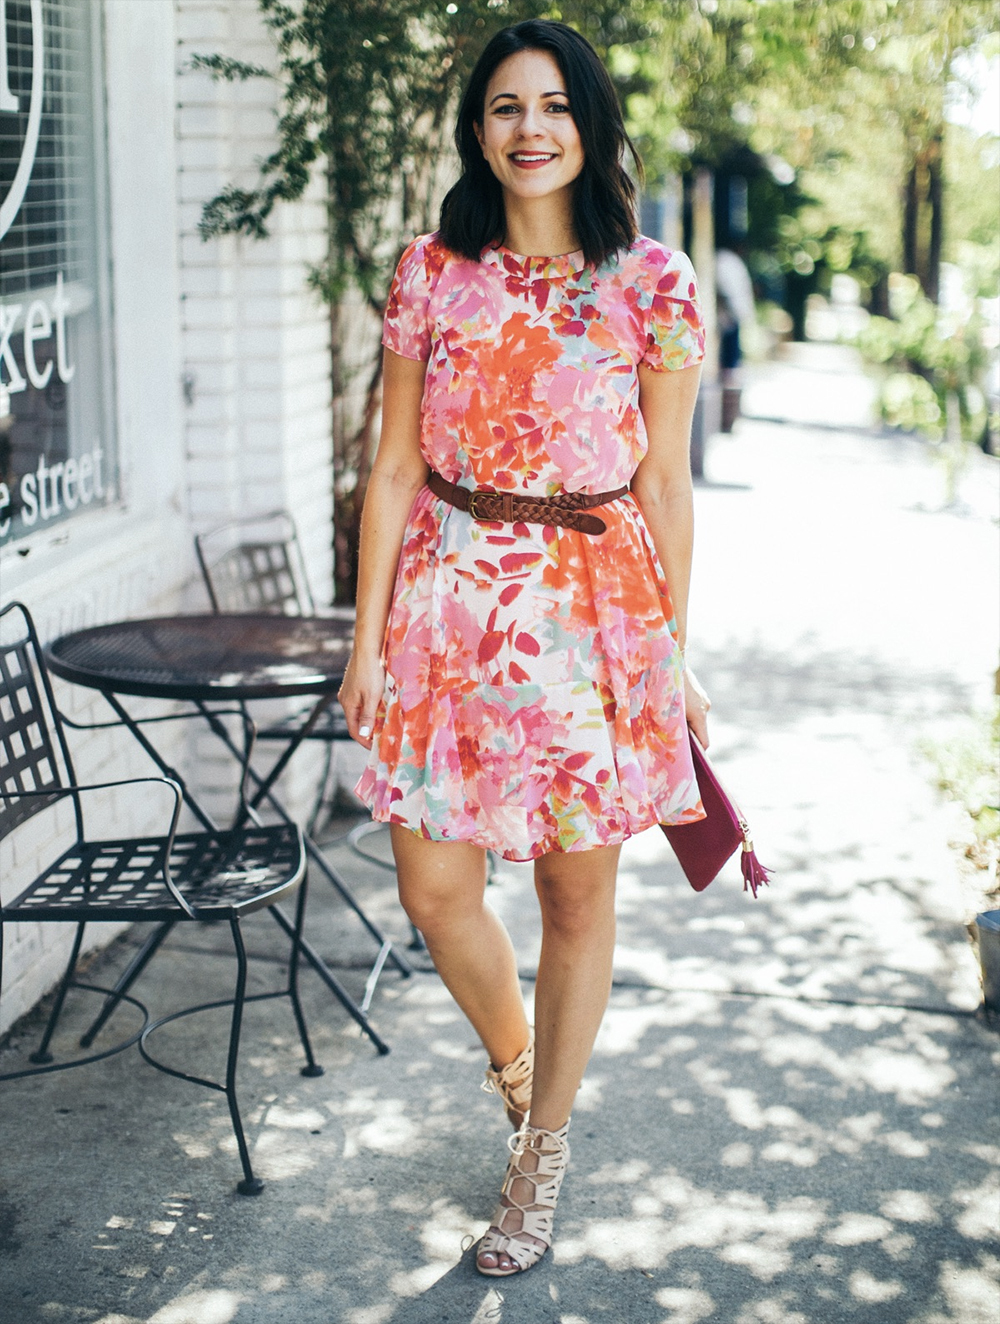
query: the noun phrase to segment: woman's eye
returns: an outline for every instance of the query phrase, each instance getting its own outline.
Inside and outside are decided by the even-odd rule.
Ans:
[[[512,103],[506,103],[494,108],[492,113],[497,116],[509,117],[521,112],[521,108],[517,105]],[[564,114],[570,114],[570,107],[564,103],[550,103],[546,108],[546,110]]]

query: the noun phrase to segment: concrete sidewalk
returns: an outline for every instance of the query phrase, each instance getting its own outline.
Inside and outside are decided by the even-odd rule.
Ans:
[[[713,753],[747,813],[774,884],[755,902],[742,894],[735,865],[702,896],[691,893],[658,832],[632,840],[623,853],[615,990],[573,1121],[573,1164],[559,1205],[555,1251],[525,1278],[492,1283],[476,1274],[469,1245],[485,1228],[504,1168],[506,1128],[497,1101],[478,1092],[484,1054],[433,973],[383,977],[373,1014],[394,1051],[379,1059],[310,974],[304,977],[307,1012],[326,1076],[304,1080],[288,1005],[260,1003],[247,1014],[241,1082],[251,1144],[267,1190],[255,1201],[233,1194],[238,1167],[223,1098],[156,1074],[129,1053],[98,1066],[6,1086],[0,1094],[0,1322],[12,1324],[696,1324],[995,1324],[1000,1308],[997,1249],[997,1037],[973,1017],[979,998],[976,964],[963,927],[977,902],[948,841],[962,830],[959,815],[939,799],[919,740],[946,736],[989,702],[996,651],[996,465],[984,459],[970,470],[960,512],[939,511],[943,481],[918,443],[867,431],[866,385],[847,352],[809,345],[756,373],[736,435],[714,440],[698,499],[698,550],[689,655],[714,699]],[[225,988],[224,935],[202,930],[173,937],[137,990],[157,1014]],[[309,934],[359,992],[368,948],[324,884],[310,898]],[[529,866],[504,865],[492,897],[515,937],[529,998],[539,932]],[[388,872],[352,860],[343,843],[330,848],[377,915],[406,940]],[[171,1032],[178,1062],[219,1063],[223,1025],[206,1015]],[[264,919],[252,926],[256,988],[274,985],[287,950]],[[133,936],[102,957],[98,983],[129,958]],[[31,1047],[20,1038],[2,1054],[5,1068]]]

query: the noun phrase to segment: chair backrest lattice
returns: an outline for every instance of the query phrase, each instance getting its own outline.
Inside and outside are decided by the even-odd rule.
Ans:
[[[71,759],[59,719],[34,625],[26,608],[16,601],[0,611],[0,837],[55,801],[58,795],[22,794],[26,792],[56,791],[74,780]],[[78,830],[81,825],[77,803]]]
[[[241,544],[224,555],[216,562],[212,570],[213,586],[220,610],[237,612],[272,611],[287,614],[301,614],[299,596],[286,545],[279,543],[247,543]]]
[[[313,615],[315,609],[293,520],[287,512],[277,511],[268,514],[237,519],[196,537],[195,542],[199,563],[214,612],[242,613],[258,612],[291,615]]]

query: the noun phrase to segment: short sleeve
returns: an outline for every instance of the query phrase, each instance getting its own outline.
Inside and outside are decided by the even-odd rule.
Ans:
[[[678,251],[667,253],[659,249],[660,256],[666,256],[666,263],[661,267],[651,302],[646,350],[640,362],[645,366],[656,371],[679,370],[695,365],[703,361],[705,350],[705,332],[693,266],[685,254]]]
[[[391,287],[384,317],[382,344],[400,356],[414,360],[425,361],[430,357],[431,339],[428,312],[431,284],[427,248],[431,236],[422,236],[413,241],[400,258]]]

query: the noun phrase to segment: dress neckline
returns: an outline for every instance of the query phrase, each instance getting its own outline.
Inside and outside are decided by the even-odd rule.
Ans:
[[[491,265],[508,274],[537,279],[562,279],[577,275],[584,270],[586,264],[582,250],[554,256],[530,256],[516,253],[504,244],[489,245],[483,250],[482,259]]]

